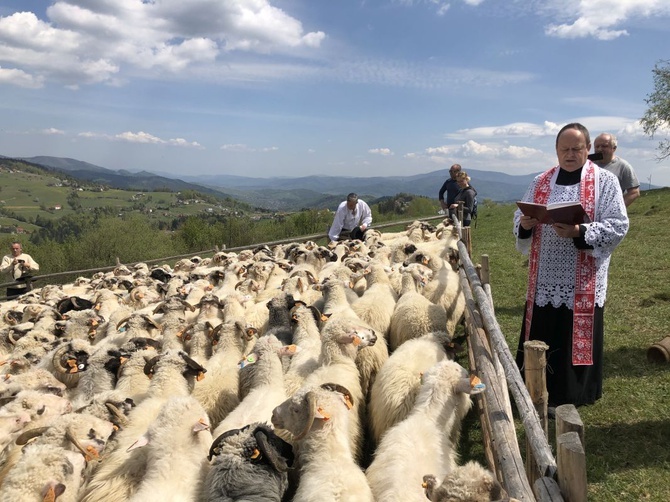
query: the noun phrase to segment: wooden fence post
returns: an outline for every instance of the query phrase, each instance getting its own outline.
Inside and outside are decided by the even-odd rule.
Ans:
[[[568,432],[560,435],[557,439],[557,450],[558,482],[566,502],[587,502],[587,494],[586,463],[585,452],[577,432]]]
[[[526,386],[534,406],[538,414],[542,428],[546,437],[548,437],[547,403],[548,395],[546,388],[546,350],[550,347],[542,341],[532,340],[524,343],[524,374]],[[535,460],[530,452],[530,445],[531,437],[526,437],[526,470],[529,481],[533,484],[540,476]]]

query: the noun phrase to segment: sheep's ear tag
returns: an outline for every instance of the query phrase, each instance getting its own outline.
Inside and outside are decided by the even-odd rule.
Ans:
[[[421,261],[422,264],[427,266],[428,265],[430,261],[428,257],[424,256]]]
[[[250,457],[253,460],[258,459],[261,455],[261,454],[260,450],[256,449],[254,449]]]
[[[342,398],[348,410],[350,410],[353,408],[353,404],[349,396],[345,394],[346,395],[342,395]]]
[[[326,413],[321,406],[316,409],[314,416],[316,418],[322,419],[324,421],[328,421],[330,418],[330,414]]]
[[[122,333],[126,331],[126,326],[121,326],[123,327],[118,328],[118,331]]]
[[[70,368],[68,373],[76,373],[79,371],[76,359],[72,358],[71,358],[67,360],[67,364]]]
[[[254,353],[250,353],[238,363],[238,368],[241,369],[248,365],[249,365],[253,364],[257,362],[257,357]]]
[[[199,372],[196,378],[196,381],[202,381],[205,377],[205,376],[204,372]]]
[[[471,389],[470,393],[471,395],[478,394],[482,392],[486,389],[486,385],[480,380],[480,378],[473,374],[470,378],[470,383]]]
[[[64,493],[66,487],[61,483],[49,486],[47,490],[43,494],[42,502],[55,502],[58,497]]]
[[[301,348],[294,344],[283,346],[277,350],[279,356],[292,356],[294,355],[301,350]]]
[[[352,344],[357,347],[362,343],[362,340],[360,336],[355,332],[354,331],[352,338]]]
[[[90,445],[86,447],[86,452],[85,459],[87,463],[95,459],[99,461],[100,460],[100,456],[98,451],[94,447]]]

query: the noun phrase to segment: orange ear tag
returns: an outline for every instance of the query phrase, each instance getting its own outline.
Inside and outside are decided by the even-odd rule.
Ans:
[[[330,414],[326,413],[321,407],[318,407],[314,417],[322,419],[324,421],[328,421],[330,418]]]
[[[357,335],[354,335],[352,343],[353,343],[353,345],[357,347],[358,346],[362,343],[362,339]]]
[[[353,408],[353,404],[351,400],[348,395],[344,395],[343,397],[345,405],[346,405],[348,410],[350,410]]]
[[[205,374],[203,372],[199,372],[196,378],[196,381],[201,381],[205,378]]]
[[[473,374],[470,378],[471,391],[471,395],[473,394],[477,394],[482,392],[486,389],[486,385],[480,380],[480,378]]]
[[[259,450],[258,449],[254,449],[253,453],[252,453],[250,458],[253,459],[257,459],[261,454]]]

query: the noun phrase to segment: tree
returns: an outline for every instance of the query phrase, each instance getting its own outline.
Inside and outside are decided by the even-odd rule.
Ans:
[[[654,134],[658,132],[666,134],[670,128],[670,61],[661,61],[655,65],[653,72],[654,88],[654,92],[648,96],[645,100],[649,108],[647,110],[641,120],[644,132],[653,138]],[[664,139],[658,144],[659,155],[658,160],[662,160],[670,156],[670,140]]]

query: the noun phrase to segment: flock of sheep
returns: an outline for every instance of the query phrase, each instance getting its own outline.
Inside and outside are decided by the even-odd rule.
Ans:
[[[458,275],[457,237],[448,219],[435,227],[417,221],[398,234],[368,230],[365,241],[344,241],[331,248],[305,242],[237,252],[217,252],[211,259],[187,258],[171,266],[124,266],[61,286],[46,286],[0,305],[0,500],[30,502],[213,501],[380,502],[509,500],[493,474],[474,461],[461,465],[456,451],[461,421],[471,407],[471,396],[484,387],[453,359],[458,347],[451,340],[466,307]]]

